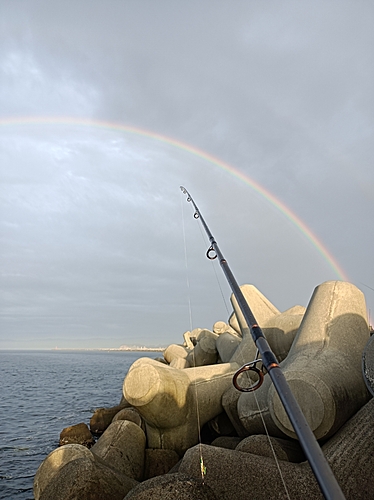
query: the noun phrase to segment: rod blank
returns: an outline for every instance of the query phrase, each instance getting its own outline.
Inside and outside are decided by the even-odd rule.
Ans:
[[[274,354],[271,349],[248,304],[229,266],[195,202],[187,190],[181,185],[182,192],[187,195],[187,201],[191,202],[195,209],[194,218],[200,219],[209,239],[211,245],[207,252],[208,258],[215,258],[210,254],[214,250],[231,289],[237,301],[257,348],[261,355],[262,362],[272,381],[306,456],[324,497],[328,500],[344,500],[345,497],[316,439],[305,418],[289,386]]]

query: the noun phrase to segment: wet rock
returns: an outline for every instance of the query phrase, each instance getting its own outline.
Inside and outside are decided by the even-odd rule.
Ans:
[[[79,444],[85,446],[89,449],[94,443],[94,439],[86,423],[80,423],[63,429],[60,434],[59,445],[62,446],[68,444]]]
[[[123,399],[119,405],[109,408],[100,408],[96,409],[93,415],[90,420],[90,429],[93,434],[101,434],[105,431],[112,421],[114,416],[121,410],[125,408],[132,406],[123,398]]]

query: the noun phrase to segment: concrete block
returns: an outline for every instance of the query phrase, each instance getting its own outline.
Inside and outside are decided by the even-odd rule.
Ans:
[[[187,348],[177,344],[171,344],[164,350],[163,355],[166,361],[170,364],[174,358],[179,358],[186,359],[190,351]]]
[[[306,460],[304,453],[298,441],[294,440],[287,440],[264,435],[250,435],[239,442],[235,449],[239,451],[261,456],[272,458],[276,456],[278,460],[283,460],[296,463],[300,463]]]
[[[231,436],[218,436],[213,442],[212,440],[211,446],[215,446],[224,448],[229,449],[236,449],[236,448],[241,441],[242,439],[241,437]]]
[[[210,487],[205,484],[200,480],[178,473],[155,477],[144,482],[136,487],[126,496],[124,500],[184,500],[219,500],[212,491]]]
[[[146,436],[140,427],[136,424],[127,420],[117,420],[110,425],[96,443],[91,449],[92,453],[103,461],[108,466],[120,472],[121,474],[139,481],[143,479],[144,469],[144,457],[146,441]]]
[[[199,331],[197,339],[197,343],[193,350],[189,353],[186,359],[191,367],[197,367],[206,365],[215,364],[218,358],[218,354],[216,346],[216,342],[218,335],[206,329]]]
[[[113,418],[112,423],[118,420],[127,420],[132,422],[139,426],[144,432],[144,423],[142,418],[138,411],[134,408],[129,407],[131,408],[125,408],[119,411]]]
[[[69,462],[60,468],[42,492],[38,500],[99,500],[107,499],[116,500],[122,500],[126,494],[138,484],[135,480],[122,475],[110,468],[97,461],[92,461],[85,456]]]
[[[78,444],[67,444],[64,446],[53,450],[43,461],[40,465],[35,475],[33,489],[35,500],[39,499],[42,492],[57,473],[59,469],[68,463],[79,458],[86,458],[89,460],[94,461],[94,457],[91,452],[85,446]]]
[[[221,333],[216,341],[216,348],[222,362],[229,362],[232,358],[242,339],[238,336],[227,331],[222,333]]]
[[[274,316],[280,314],[280,311],[256,288],[252,285],[242,285],[240,288],[259,326],[261,327]],[[241,365],[255,359],[256,347],[234,295],[232,295],[231,300],[242,336],[242,341],[238,347],[230,361],[231,362],[235,362]],[[232,325],[233,318],[230,323]]]
[[[361,291],[350,283],[338,281],[329,281],[318,286],[315,290],[287,358],[281,364],[284,375],[306,418],[317,439],[326,439],[332,435],[355,413],[368,401],[369,397],[361,371],[361,359],[363,350],[369,338],[369,329],[367,321],[365,299]],[[296,436],[278,396],[272,386],[268,394],[269,408],[272,419],[280,430],[294,439]]]
[[[144,479],[146,480],[158,476],[166,474],[179,462],[179,457],[177,453],[173,450],[161,449],[145,449],[145,468]]]
[[[274,316],[264,323],[262,330],[272,350],[276,356],[279,362],[283,361],[287,356],[303,319],[305,312],[305,308],[301,306],[296,306],[275,316]]]
[[[362,357],[362,369],[364,380],[368,389],[372,396],[374,396],[374,335],[372,335],[366,345]]]
[[[272,317],[280,313],[280,311],[253,285],[246,284],[239,287],[255,318],[256,318],[257,324],[261,327]],[[234,311],[241,332],[247,326],[241,311],[234,295],[232,294],[230,299],[233,306]]]
[[[221,403],[222,395],[232,382],[232,377],[238,365],[225,363],[181,370],[160,364],[148,358],[140,358],[131,367],[125,379],[123,389],[126,398],[139,412],[145,420],[149,448],[163,448],[175,450],[180,456],[190,447],[197,443],[199,438],[199,428],[223,411]]]
[[[179,472],[195,479],[201,478],[200,463],[201,456],[207,471],[203,482],[212,489],[217,498],[224,499],[247,500],[251,498],[258,500],[266,500],[278,498],[284,499],[289,498],[296,500],[317,500],[323,499],[311,470],[298,464],[282,461],[281,466],[282,475],[290,497],[287,497],[283,482],[276,463],[274,459],[219,447],[203,445],[194,447],[188,450],[183,458],[179,468]]]
[[[235,335],[238,335],[238,333],[228,324],[223,321],[218,321],[214,323],[213,328],[213,333],[220,335],[223,333],[227,332],[231,333]]]

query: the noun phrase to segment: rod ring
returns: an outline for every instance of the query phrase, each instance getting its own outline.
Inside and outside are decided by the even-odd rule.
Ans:
[[[217,258],[217,255],[212,245],[208,250],[207,249],[206,255],[209,260],[213,260]],[[214,252],[214,255],[211,255],[212,252]]]
[[[198,213],[199,212],[195,212],[194,214],[194,218],[197,219],[200,217]]]
[[[241,367],[235,374],[233,378],[233,384],[236,389],[242,392],[252,392],[258,389],[262,384],[264,379],[264,375],[263,372],[254,365],[253,366],[252,362]],[[259,379],[256,383],[247,388],[240,386],[237,380],[239,376],[240,375],[247,371],[253,371],[258,375]]]

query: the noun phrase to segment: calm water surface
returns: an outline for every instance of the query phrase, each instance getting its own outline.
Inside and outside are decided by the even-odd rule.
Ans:
[[[57,447],[61,430],[68,426],[83,422],[88,424],[93,412],[96,408],[114,406],[120,402],[124,377],[132,363],[141,356],[156,358],[160,354],[153,352],[81,351],[60,351],[0,351],[0,499],[25,500],[33,500],[33,479],[38,467],[47,454]]]

